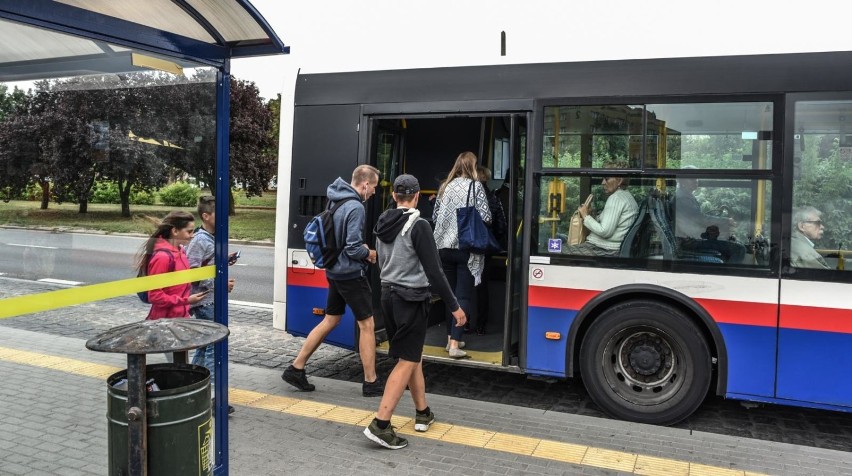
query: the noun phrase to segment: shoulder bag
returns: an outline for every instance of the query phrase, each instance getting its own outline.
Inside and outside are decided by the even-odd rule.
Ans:
[[[490,230],[485,223],[476,207],[476,199],[474,186],[476,182],[472,180],[466,198],[466,206],[456,209],[459,250],[466,251],[476,254],[493,254],[501,251],[500,245]],[[471,205],[471,195],[474,194],[473,205]]]

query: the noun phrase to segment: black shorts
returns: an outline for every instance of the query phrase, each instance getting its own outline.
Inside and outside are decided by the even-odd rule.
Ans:
[[[403,299],[392,287],[382,286],[381,304],[384,315],[385,325],[389,339],[389,353],[391,357],[411,362],[421,362],[423,349],[425,341],[428,320],[427,315],[429,307],[429,297],[415,301]]]
[[[359,277],[359,278],[348,280],[337,280],[327,279],[329,284],[327,301],[325,313],[328,315],[337,316],[343,315],[345,311],[345,307],[347,303],[358,321],[366,319],[373,316],[372,303],[372,294],[370,285],[366,277]]]

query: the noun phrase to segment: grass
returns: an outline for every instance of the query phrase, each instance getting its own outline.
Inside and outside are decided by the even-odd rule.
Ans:
[[[71,230],[93,230],[108,233],[131,233],[150,234],[153,230],[152,224],[141,215],[157,218],[163,217],[171,210],[182,210],[195,214],[195,207],[169,207],[162,205],[131,205],[131,218],[122,217],[120,207],[116,204],[89,204],[87,214],[78,213],[79,205],[69,203],[58,205],[50,202],[48,210],[39,210],[40,202],[30,201],[11,201],[7,203],[0,202],[0,225],[15,225],[19,226]],[[237,209],[236,215],[229,218],[229,229],[230,239],[274,241],[275,216],[274,199],[274,191],[271,209]],[[260,197],[268,201],[267,197]]]
[[[268,191],[263,193],[261,197],[255,196],[248,198],[243,194],[236,192],[234,198],[236,206],[267,207],[276,208],[276,203],[277,191]]]

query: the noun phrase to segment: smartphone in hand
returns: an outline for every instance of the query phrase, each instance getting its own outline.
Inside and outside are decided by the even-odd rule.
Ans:
[[[239,251],[234,252],[229,255],[228,263],[229,265],[233,265],[236,263],[239,258],[241,254],[242,253],[238,250]]]

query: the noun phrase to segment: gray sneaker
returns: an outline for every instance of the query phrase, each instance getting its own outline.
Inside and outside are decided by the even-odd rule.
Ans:
[[[409,442],[405,439],[397,436],[392,425],[383,430],[378,427],[377,420],[374,418],[368,427],[363,430],[364,435],[372,441],[388,449],[400,449],[406,447]]]
[[[435,417],[434,413],[430,409],[430,413],[427,415],[416,414],[415,419],[414,430],[420,432],[424,432],[428,430],[431,424],[435,422]]]

